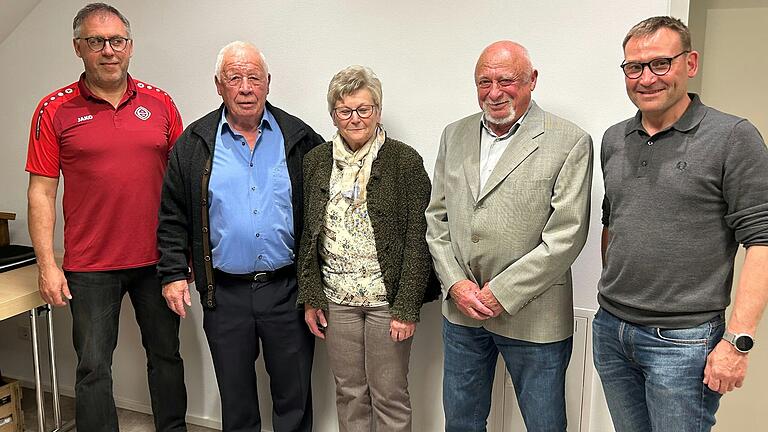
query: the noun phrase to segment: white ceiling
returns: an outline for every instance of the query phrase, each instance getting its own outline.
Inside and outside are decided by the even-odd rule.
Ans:
[[[2,44],[24,18],[39,4],[41,0],[0,0],[0,30],[0,44]]]

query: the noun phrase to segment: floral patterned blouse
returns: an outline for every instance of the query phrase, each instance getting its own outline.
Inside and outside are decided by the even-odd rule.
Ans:
[[[323,229],[320,235],[320,247],[321,269],[325,294],[329,301],[342,305],[353,306],[378,307],[387,304],[386,290],[382,277],[382,273],[378,260],[373,231],[365,202],[355,206],[352,199],[342,196],[340,182],[343,172],[334,164],[330,179],[330,199],[327,204]]]

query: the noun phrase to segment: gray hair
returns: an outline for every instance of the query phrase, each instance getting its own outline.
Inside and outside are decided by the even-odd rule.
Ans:
[[[675,32],[679,35],[683,51],[690,51],[692,48],[690,30],[680,19],[668,16],[657,16],[645,19],[631,28],[623,40],[622,47],[625,48],[627,44],[632,37],[641,37],[653,35],[662,28],[666,28]]]
[[[329,84],[327,98],[329,113],[333,113],[334,107],[336,102],[353,93],[359,90],[365,89],[369,90],[372,96],[374,104],[380,109],[382,106],[382,89],[381,82],[374,72],[368,67],[357,65],[353,65],[345,68],[334,75]]]
[[[266,74],[269,74],[269,68],[264,54],[252,43],[243,41],[233,41],[221,48],[217,56],[215,67],[215,77],[222,81],[222,70],[224,58],[228,53],[251,50],[259,54],[261,62]]]
[[[125,26],[127,33],[127,37],[131,39],[131,28],[128,19],[119,11],[114,7],[105,3],[92,3],[88,4],[78,11],[73,21],[73,37],[77,38],[81,36],[80,33],[83,21],[90,16],[96,14],[103,16],[111,14],[119,18]]]
[[[520,44],[517,44],[519,48],[525,63],[523,72],[525,80],[525,83],[529,83],[532,78],[534,69],[530,54],[526,47]]]

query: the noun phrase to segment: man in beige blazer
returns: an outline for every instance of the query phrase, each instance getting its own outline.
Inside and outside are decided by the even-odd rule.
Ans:
[[[573,326],[571,266],[585,243],[588,229],[592,170],[592,137],[575,125],[542,110],[531,98],[538,76],[524,47],[512,41],[499,41],[484,49],[474,71],[481,112],[448,125],[443,132],[435,169],[431,202],[426,212],[428,225],[427,238],[443,291],[443,338],[445,349],[443,399],[447,431],[485,431],[496,359],[501,352],[514,384],[523,417],[529,431],[565,431],[565,371],[571,355]]]

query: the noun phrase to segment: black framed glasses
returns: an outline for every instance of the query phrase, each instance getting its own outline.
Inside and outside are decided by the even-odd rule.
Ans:
[[[362,119],[370,118],[373,114],[377,107],[374,105],[362,105],[357,108],[353,109],[346,107],[342,107],[334,108],[334,112],[337,117],[342,120],[347,120],[352,117],[353,113],[357,113],[358,117]]]
[[[654,75],[661,76],[665,75],[670,71],[673,60],[682,55],[691,52],[686,50],[672,57],[665,57],[653,59],[648,62],[625,62],[620,65],[620,67],[627,78],[636,79],[641,76],[645,67],[647,67]]]
[[[76,40],[85,40],[87,45],[91,51],[96,52],[102,51],[108,42],[113,51],[118,52],[124,51],[128,44],[133,39],[117,36],[109,38],[96,37],[76,38]]]

